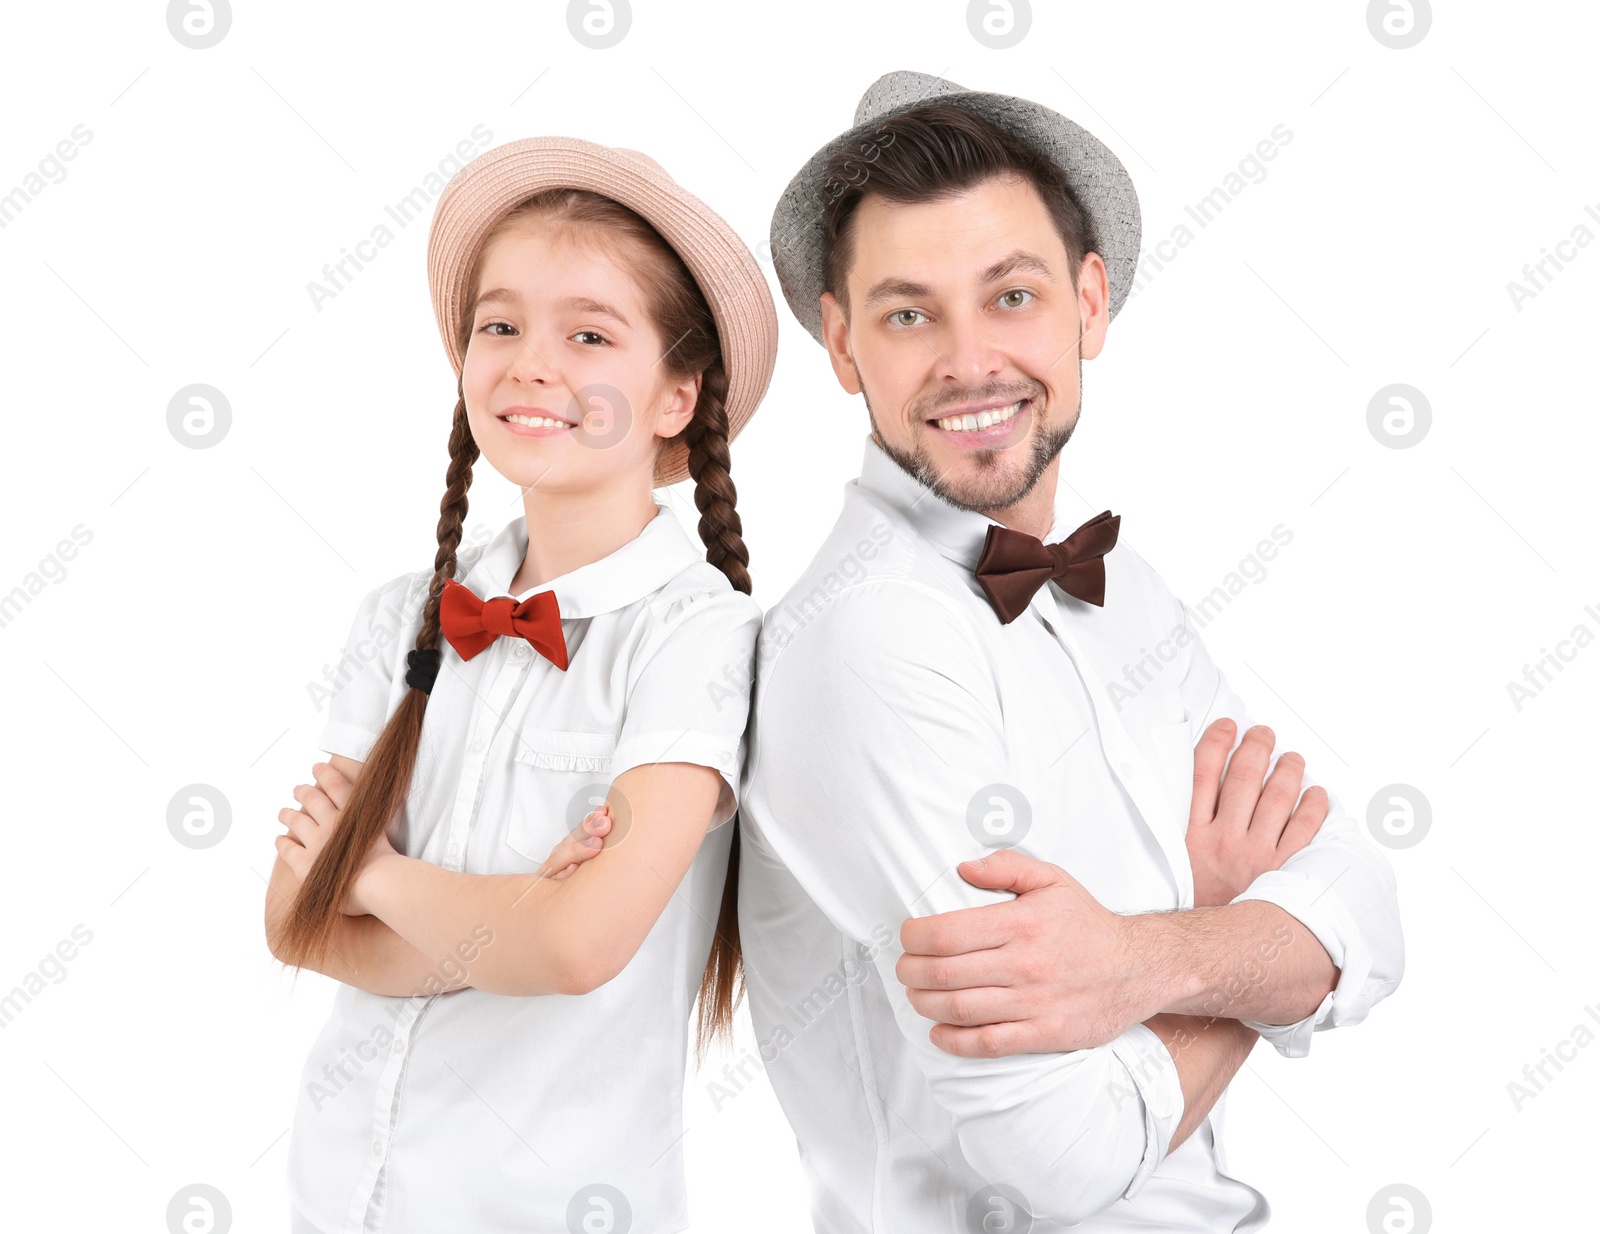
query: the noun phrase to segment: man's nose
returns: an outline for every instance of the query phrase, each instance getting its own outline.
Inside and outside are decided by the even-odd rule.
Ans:
[[[980,319],[971,315],[952,318],[934,343],[938,353],[938,374],[942,379],[973,388],[989,384],[1004,371],[1007,363],[1004,351],[998,346],[992,329]]]

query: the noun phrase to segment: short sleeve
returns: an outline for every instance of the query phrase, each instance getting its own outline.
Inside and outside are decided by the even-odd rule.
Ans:
[[[358,604],[340,660],[324,672],[332,696],[326,699],[324,725],[316,746],[321,750],[364,762],[390,716],[396,711],[405,690],[405,655],[416,643],[430,572],[420,571],[401,575],[368,592]]]
[[[735,803],[740,793],[744,742],[762,610],[749,595],[731,590],[699,593],[653,610],[650,626],[630,668],[631,683],[609,769],[614,777],[633,767],[658,762],[688,762],[710,767],[721,774]],[[733,813],[730,807],[718,811],[717,823]]]

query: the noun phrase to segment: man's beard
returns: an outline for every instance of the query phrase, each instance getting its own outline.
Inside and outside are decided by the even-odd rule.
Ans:
[[[933,462],[920,442],[911,453],[888,444],[879,429],[868,399],[869,416],[877,443],[900,468],[947,503],[961,509],[984,514],[1013,506],[1031,492],[1051,462],[1067,444],[1077,424],[1078,413],[1065,425],[1036,425],[1031,435],[1027,461],[1020,476],[1014,482],[997,487],[1005,482],[998,463],[999,451],[978,451],[971,456],[976,462],[981,475],[970,485],[953,483]],[[1081,394],[1077,411],[1081,414]],[[944,431],[929,427],[928,432]]]

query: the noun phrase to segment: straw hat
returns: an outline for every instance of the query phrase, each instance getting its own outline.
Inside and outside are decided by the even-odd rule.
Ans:
[[[658,163],[636,150],[609,147],[573,137],[548,136],[515,140],[481,153],[453,176],[438,200],[428,240],[427,268],[437,325],[458,378],[465,360],[456,337],[457,321],[464,312],[470,274],[486,234],[501,218],[527,197],[551,187],[571,187],[600,193],[635,211],[650,223],[683,260],[706,299],[714,317],[728,379],[726,406],[730,442],[749,420],[767,389],[775,364],[778,328],[774,304],[761,268],[736,232],[703,202],[680,187]],[[688,477],[688,451],[681,437],[663,446],[653,482],[659,487]]]

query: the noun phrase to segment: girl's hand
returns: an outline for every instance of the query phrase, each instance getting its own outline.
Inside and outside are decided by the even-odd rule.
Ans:
[[[612,821],[607,803],[603,803],[589,813],[569,835],[557,844],[538,872],[539,877],[548,877],[559,880],[567,877],[582,864],[600,853],[603,847],[603,838],[611,829]]]
[[[295,875],[297,883],[303,884],[340,816],[344,794],[335,802],[329,790],[319,783],[297,785],[292,793],[301,809],[286,808],[279,811],[278,821],[287,827],[288,834],[276,837],[275,845],[279,854]],[[313,767],[314,776],[327,765],[318,764]]]
[[[294,875],[297,883],[302,885],[338,822],[353,786],[349,778],[328,763],[317,763],[312,768],[315,783],[296,785],[293,794],[302,809],[280,809],[278,820],[286,826],[288,834],[274,838],[277,852]],[[348,897],[341,910],[348,915],[357,915]],[[381,836],[384,845],[393,853],[386,836]]]

